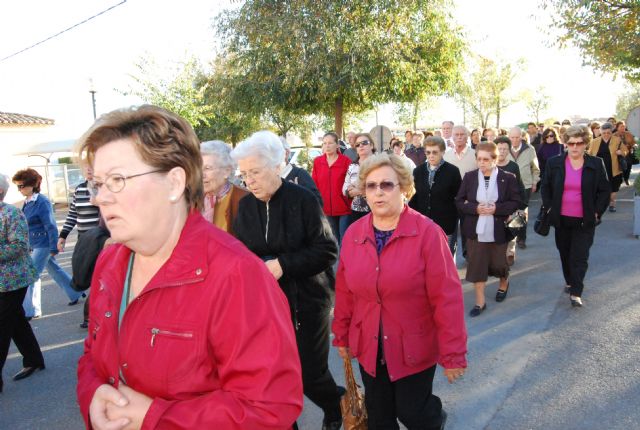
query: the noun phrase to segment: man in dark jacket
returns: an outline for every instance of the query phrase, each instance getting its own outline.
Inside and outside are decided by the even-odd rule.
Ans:
[[[444,231],[447,236],[451,252],[455,256],[457,243],[456,238],[456,228],[458,220],[458,213],[455,203],[455,198],[461,183],[461,176],[457,167],[443,160],[446,146],[443,138],[433,136],[426,139],[425,146],[425,152],[427,163],[417,166],[413,173],[416,192],[409,202],[409,206],[436,222]]]

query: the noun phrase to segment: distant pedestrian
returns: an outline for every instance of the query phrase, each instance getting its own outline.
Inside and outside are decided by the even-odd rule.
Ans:
[[[12,338],[23,357],[23,369],[14,376],[15,380],[23,379],[45,367],[43,355],[29,323],[26,318],[22,304],[29,285],[37,279],[37,273],[29,252],[29,236],[28,227],[24,214],[18,209],[3,202],[5,196],[9,188],[9,177],[0,173],[0,394],[3,390],[2,370],[5,363]]]
[[[392,153],[396,155],[402,159],[408,169],[413,172],[416,167],[416,165],[413,160],[406,156],[404,149],[404,145],[400,140],[396,140],[391,144]]]
[[[404,150],[406,157],[413,161],[414,165],[417,166],[421,165],[426,159],[424,152],[423,144],[424,140],[424,134],[418,131],[413,134],[412,141],[412,146]]]
[[[568,153],[549,159],[543,180],[541,192],[543,208],[550,210],[549,215],[552,224],[555,228],[555,236],[556,246],[559,252],[565,283],[565,292],[570,293],[571,305],[578,307],[583,306],[582,296],[588,264],[589,250],[593,242],[596,227],[605,211],[609,201],[610,187],[603,159],[586,154],[587,131],[577,125],[567,128],[565,139]]]
[[[493,276],[500,278],[500,284],[496,294],[496,301],[501,302],[506,299],[509,288],[509,267],[506,256],[507,243],[509,239],[505,224],[506,218],[519,208],[521,202],[515,175],[496,168],[498,153],[495,143],[483,142],[478,147],[476,153],[478,169],[467,173],[464,177],[456,199],[457,208],[464,216],[463,230],[467,241],[467,269],[466,280],[475,284],[475,305],[468,314],[472,317],[480,315],[486,308],[484,291],[488,277]]]
[[[38,172],[30,168],[16,172],[12,179],[25,199],[23,210],[29,226],[29,235],[31,254],[39,278],[46,267],[49,274],[60,288],[65,292],[69,299],[69,305],[76,305],[83,294],[71,288],[71,276],[61,268],[55,258],[58,253],[58,232],[51,203],[44,195],[40,194],[40,187],[42,178]],[[37,318],[42,315],[41,304],[41,281],[39,279],[30,286],[25,298],[24,305],[27,318]]]
[[[358,133],[355,138],[355,146],[358,152],[358,161],[351,164],[345,176],[345,181],[343,185],[342,191],[345,196],[351,199],[351,213],[349,223],[350,224],[369,213],[370,209],[359,186],[359,170],[360,164],[377,151],[373,143],[373,139],[369,133]]]
[[[601,135],[590,142],[588,154],[592,156],[597,156],[603,160],[610,186],[611,192],[610,196],[609,209],[610,212],[616,212],[616,195],[620,188],[623,180],[623,174],[618,161],[618,156],[626,157],[628,152],[627,147],[618,136],[613,135],[614,127],[609,121],[601,125]]]

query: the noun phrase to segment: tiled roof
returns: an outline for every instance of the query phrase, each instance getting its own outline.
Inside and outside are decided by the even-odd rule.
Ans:
[[[45,125],[53,125],[55,121],[51,119],[28,115],[4,112],[0,112],[0,126],[4,126]]]

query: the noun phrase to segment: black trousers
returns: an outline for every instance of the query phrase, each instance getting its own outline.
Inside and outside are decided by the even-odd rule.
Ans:
[[[516,237],[518,242],[525,242],[526,240],[527,234],[528,218],[528,214],[527,217],[527,221]],[[530,198],[532,193],[532,188],[529,188],[524,190],[524,200],[523,204],[527,207],[528,207]]]
[[[566,284],[571,287],[571,295],[581,297],[584,286],[583,282],[588,268],[588,263],[589,251],[594,239],[595,227],[586,228],[582,226],[582,218],[567,217],[563,216],[560,219],[559,225],[555,226],[555,236],[556,246],[560,254],[563,273]]]
[[[365,404],[367,409],[369,430],[399,430],[398,420],[409,430],[439,430],[442,423],[442,404],[440,398],[432,394],[432,385],[436,367],[435,365],[421,372],[391,382],[388,374],[387,365],[378,359],[375,378],[370,375],[360,366],[361,375],[365,390]]]
[[[301,363],[304,395],[308,397],[311,401],[323,410],[328,419],[333,420],[340,418],[340,392],[329,369],[328,362],[330,343],[330,309],[310,311],[300,310],[297,315],[298,327],[296,332],[297,344]]]
[[[22,304],[28,288],[22,288],[14,291],[0,293],[0,376],[7,357],[11,340],[12,338],[23,358],[23,367],[36,367],[44,364],[44,359],[38,343],[35,337],[30,324],[26,319]]]

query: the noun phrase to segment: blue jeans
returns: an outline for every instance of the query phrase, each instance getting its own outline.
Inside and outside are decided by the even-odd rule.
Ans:
[[[34,248],[31,253],[31,257],[35,266],[39,278],[46,266],[48,273],[52,278],[63,290],[67,295],[70,301],[74,301],[80,298],[82,293],[74,290],[70,284],[71,280],[71,276],[64,271],[59,265],[53,256],[51,256],[49,248]],[[41,306],[41,280],[39,279],[29,286],[23,304],[26,316],[30,317],[42,315]]]
[[[339,246],[340,246],[343,237],[349,225],[349,215],[343,215],[339,216],[327,216],[330,225],[333,233],[337,241]]]

